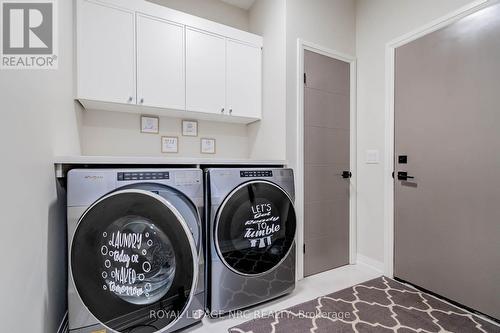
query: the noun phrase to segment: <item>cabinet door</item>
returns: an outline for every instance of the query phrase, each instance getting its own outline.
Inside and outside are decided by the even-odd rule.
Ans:
[[[226,60],[225,51],[225,39],[223,38],[199,31],[190,29],[186,29],[186,106],[187,110],[209,113],[224,113],[225,105],[226,80],[225,75]]]
[[[134,13],[87,1],[79,1],[78,18],[78,60],[78,98],[120,103],[135,103],[136,99],[135,76],[135,45],[134,41],[135,29]]]
[[[185,104],[184,38],[184,27],[180,25],[174,24],[158,19],[148,17],[141,15],[137,15],[137,94],[138,104],[143,104],[149,106],[160,107],[174,109],[185,109]]]
[[[261,118],[261,91],[262,87],[261,80],[261,50],[260,48],[229,40],[227,42],[227,107],[232,115],[237,116]]]

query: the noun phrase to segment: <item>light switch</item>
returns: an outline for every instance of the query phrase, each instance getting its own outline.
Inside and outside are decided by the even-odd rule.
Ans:
[[[379,164],[380,162],[379,150],[367,150],[365,156],[366,164]]]

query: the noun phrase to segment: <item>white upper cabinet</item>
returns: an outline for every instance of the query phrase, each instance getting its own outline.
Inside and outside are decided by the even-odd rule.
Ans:
[[[184,26],[175,24],[159,19],[149,17],[139,14],[137,17],[137,102],[146,106],[161,107],[172,109],[185,109],[185,76],[184,61],[185,57],[184,50]]]
[[[231,40],[227,40],[227,69],[226,73],[227,79],[227,92],[226,96],[227,100],[227,107],[230,115],[237,116],[261,118],[261,92],[262,88],[261,79],[261,48]]]
[[[85,108],[113,111],[150,114],[181,118],[202,119],[227,122],[250,123],[262,118],[261,101],[262,37],[142,0],[77,0],[77,98]]]
[[[93,99],[116,103],[136,103],[135,56],[135,13],[133,12],[83,0],[79,3],[78,32],[78,54],[77,58],[78,68],[78,98]]]
[[[225,75],[226,71],[226,42],[224,38],[197,30],[187,29],[186,32],[186,106],[187,110],[209,113],[224,114],[226,106],[226,79]]]

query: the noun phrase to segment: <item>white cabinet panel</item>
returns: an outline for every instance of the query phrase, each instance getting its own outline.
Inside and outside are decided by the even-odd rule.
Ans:
[[[261,49],[253,46],[229,40],[227,42],[227,107],[232,116],[239,116],[261,118],[261,91],[262,87],[261,82]]]
[[[135,70],[135,13],[87,1],[79,1],[78,30],[78,97],[117,103],[135,103],[136,99]]]
[[[225,39],[220,37],[199,31],[186,28],[186,110],[209,113],[221,113],[225,106],[226,80],[226,58]]]
[[[185,109],[184,35],[184,27],[181,25],[173,24],[169,22],[137,14],[137,103],[149,106],[160,107],[174,109]]]

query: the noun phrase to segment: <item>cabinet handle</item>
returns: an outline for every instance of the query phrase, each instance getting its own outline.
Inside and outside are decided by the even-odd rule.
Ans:
[[[231,109],[229,109],[229,114],[231,115],[233,110]]]
[[[140,104],[143,104],[144,102],[144,98],[141,98],[140,100]]]
[[[222,115],[224,113],[225,109],[223,107],[221,110]]]
[[[128,99],[128,103],[131,103],[133,99],[133,97],[129,97]]]

